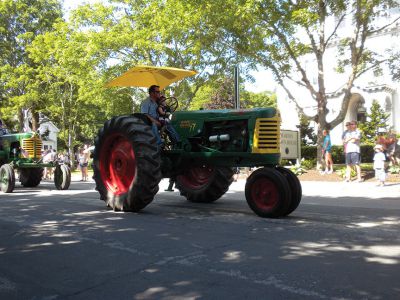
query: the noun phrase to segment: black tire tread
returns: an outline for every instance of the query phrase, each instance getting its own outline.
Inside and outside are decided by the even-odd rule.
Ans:
[[[8,164],[3,164],[0,168],[0,179],[3,175],[3,174],[7,176],[7,181],[6,183],[2,182],[0,184],[0,188],[2,192],[7,193],[12,193],[15,187],[15,175],[14,170],[12,166]]]
[[[162,177],[161,172],[161,160],[155,137],[151,131],[151,127],[140,119],[131,115],[124,115],[115,117],[105,122],[104,126],[99,131],[95,141],[95,148],[93,158],[93,167],[94,173],[93,178],[96,183],[96,188],[100,195],[100,199],[105,201],[107,205],[115,210],[130,211],[136,212],[139,211],[151,203],[159,189],[158,185]],[[132,143],[136,158],[136,174],[134,182],[129,192],[121,195],[115,195],[107,190],[102,180],[100,170],[100,153],[103,141],[106,137],[115,132],[124,133]]]
[[[39,185],[43,177],[44,169],[42,168],[21,168],[20,171],[19,169],[20,173],[19,179],[22,186],[27,187],[35,187]]]
[[[209,182],[205,186],[198,190],[194,190],[184,185],[184,183],[179,180],[179,175],[177,178],[176,184],[176,188],[179,190],[181,195],[185,197],[188,201],[192,202],[205,203],[210,203],[215,201],[222,197],[228,190],[230,185],[233,181],[233,175],[234,173],[232,169],[227,167],[214,167],[214,173],[211,177]]]
[[[246,182],[245,191],[246,200],[249,206],[258,216],[266,218],[276,218],[284,216],[286,212],[287,212],[291,202],[291,190],[288,182],[285,176],[278,171],[274,168],[269,167],[265,167],[256,170],[249,176]],[[253,187],[252,186],[253,183],[261,177],[265,177],[275,183],[279,192],[280,192],[279,197],[280,196],[279,202],[276,206],[269,210],[264,210],[256,205],[258,204],[253,200],[251,193]]]
[[[56,165],[54,175],[54,181],[55,187],[59,190],[66,190],[69,188],[71,181],[71,173],[69,167],[65,165]]]
[[[291,202],[289,206],[287,211],[283,214],[286,216],[292,213],[299,205],[301,201],[302,195],[302,187],[300,181],[296,175],[291,171],[288,169],[281,166],[277,166],[276,168],[281,174],[285,176],[288,182],[291,189],[291,193],[292,197]]]

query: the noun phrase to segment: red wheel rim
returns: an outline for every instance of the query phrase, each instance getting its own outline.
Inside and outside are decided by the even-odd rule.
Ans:
[[[276,185],[270,180],[266,178],[260,178],[255,181],[252,187],[251,195],[253,200],[258,208],[265,210],[271,209],[276,206],[279,200],[279,192]]]
[[[100,170],[101,178],[107,190],[114,194],[119,195],[128,192],[129,189],[135,177],[136,165],[135,155],[132,144],[126,137],[121,134],[117,133],[107,137],[100,150]]]
[[[202,187],[208,183],[214,171],[214,169],[206,166],[201,166],[203,167],[194,167],[186,171],[184,175],[182,175],[178,176],[179,181],[185,186],[192,189],[198,189]]]

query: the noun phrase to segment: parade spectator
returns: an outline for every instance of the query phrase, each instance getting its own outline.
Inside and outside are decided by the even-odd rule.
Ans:
[[[169,180],[169,184],[167,188],[166,190],[165,188],[165,191],[172,192],[174,191],[174,187],[173,189],[175,182],[175,178],[171,177]]]
[[[78,156],[78,159],[79,165],[81,172],[81,180],[79,181],[87,181],[88,179],[88,171],[89,153],[88,147],[87,145],[83,145],[85,146],[81,148],[80,149]]]
[[[331,140],[329,132],[329,130],[323,130],[323,134],[324,138],[322,146],[322,153],[325,159],[325,174],[332,174],[333,172],[333,162],[331,150]]]
[[[381,145],[383,149],[383,152],[386,156],[387,144],[387,140],[385,136],[386,130],[383,128],[378,128],[378,131],[377,136],[375,141],[377,145]]]
[[[47,150],[46,150],[43,157],[43,163],[47,163],[48,164],[54,162],[56,158],[56,151],[51,149]],[[53,168],[51,167],[45,167],[44,170],[44,179],[48,179],[51,180],[52,178],[53,172]]]
[[[395,131],[390,130],[392,131],[389,131],[386,141],[386,152],[387,156],[389,159],[391,164],[394,165],[398,165],[398,160],[395,155],[396,155],[396,151],[399,149],[395,149],[398,147],[397,142],[398,142]]]
[[[233,181],[236,182],[237,182],[237,181],[239,178],[240,172],[240,168],[238,167],[234,167],[236,168],[233,168],[234,173],[233,176]]]
[[[344,148],[344,154],[346,154],[346,144],[345,139],[346,135],[350,130],[350,122],[346,122],[345,125],[345,129],[343,133],[342,134],[342,140]]]
[[[379,144],[378,144],[374,147],[375,153],[373,158],[374,164],[373,162],[373,167],[375,171],[375,178],[377,179],[379,187],[380,186],[384,186],[385,184],[386,177],[385,168],[385,164],[386,158],[383,152],[383,146]]]
[[[357,175],[357,182],[362,182],[361,174],[361,170],[360,163],[361,163],[360,148],[361,133],[357,128],[357,121],[350,121],[350,127],[349,131],[345,135],[344,140],[344,144],[346,144],[346,176],[345,181],[350,183],[351,179],[351,171],[353,166],[355,166]]]

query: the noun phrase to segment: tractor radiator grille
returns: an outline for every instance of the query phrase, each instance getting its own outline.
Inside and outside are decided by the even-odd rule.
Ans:
[[[40,158],[41,156],[42,141],[39,137],[35,136],[31,137],[33,138],[25,139],[23,139],[22,144],[22,148],[29,154],[29,158]]]
[[[281,121],[279,113],[275,117],[271,118],[258,118],[256,121],[253,140],[253,146],[252,153],[280,153],[280,123]]]

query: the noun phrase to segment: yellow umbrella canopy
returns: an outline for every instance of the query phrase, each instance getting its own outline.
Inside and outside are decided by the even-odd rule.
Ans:
[[[195,71],[166,67],[142,66],[137,66],[130,69],[122,75],[107,83],[105,87],[149,87],[152,85],[156,85],[160,86],[160,89],[163,89],[169,85],[182,79],[197,74]]]

